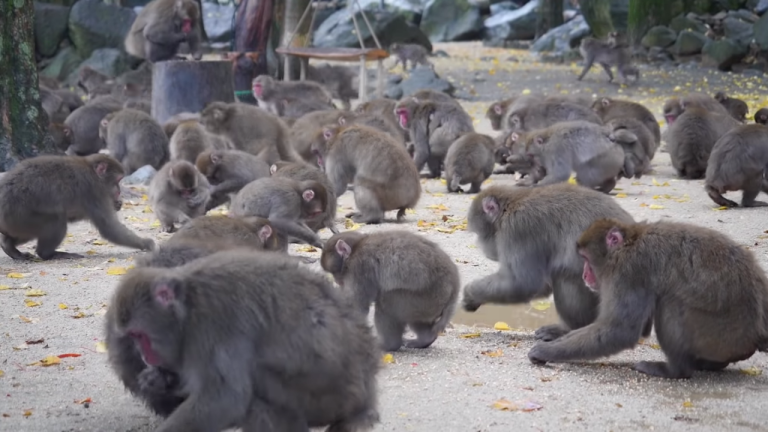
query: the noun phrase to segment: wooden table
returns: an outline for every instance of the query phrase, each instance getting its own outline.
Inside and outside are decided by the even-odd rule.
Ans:
[[[297,47],[279,48],[275,52],[285,55],[300,58],[300,80],[305,80],[307,67],[309,59],[322,59],[331,61],[348,62],[359,62],[360,66],[359,73],[359,101],[364,103],[367,99],[367,81],[366,62],[371,61],[377,61],[377,93],[378,97],[383,97],[384,85],[384,73],[383,60],[389,57],[389,53],[383,49],[371,48],[348,48],[334,47],[330,48],[316,47],[309,47],[305,48]],[[285,80],[290,80],[287,72]]]

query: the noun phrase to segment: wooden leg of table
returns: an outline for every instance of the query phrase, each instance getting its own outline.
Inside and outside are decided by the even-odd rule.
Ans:
[[[367,77],[366,62],[364,54],[360,59],[359,85],[359,99],[360,103],[367,102]]]
[[[306,75],[308,66],[308,62],[309,60],[304,58],[300,58],[300,81],[302,81],[306,80]]]
[[[383,60],[379,59],[377,67],[377,98],[383,98],[384,88],[384,69]]]
[[[286,54],[285,56],[284,54],[284,68],[283,81],[291,81],[290,70],[290,62],[289,60],[290,56]]]

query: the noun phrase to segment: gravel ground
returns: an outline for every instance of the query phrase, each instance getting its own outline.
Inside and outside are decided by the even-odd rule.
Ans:
[[[663,360],[663,355],[651,339],[624,353],[601,361],[535,367],[525,356],[533,344],[532,328],[557,320],[550,304],[546,301],[530,305],[482,308],[474,314],[458,313],[451,328],[430,349],[398,351],[380,373],[382,421],[376,431],[640,430],[768,430],[768,413],[763,402],[768,382],[762,371],[768,368],[768,357],[760,353],[719,373],[697,373],[691,380],[675,381],[650,378],[630,370],[636,360]],[[131,265],[135,252],[102,242],[93,228],[82,223],[73,225],[62,249],[90,255],[83,260],[42,263],[17,263],[0,253],[0,276],[16,272],[22,277],[0,280],[0,317],[3,323],[0,347],[0,431],[150,431],[159,421],[127,393],[109,369],[102,345],[103,312],[119,277],[111,274]],[[692,68],[662,69],[642,66],[643,80],[637,87],[623,88],[609,84],[596,68],[581,84],[574,81],[579,65],[543,65],[530,59],[525,52],[483,48],[476,43],[437,46],[453,55],[447,59],[434,59],[438,69],[475,100],[463,104],[476,120],[477,131],[491,133],[489,123],[482,117],[489,101],[524,90],[629,97],[647,104],[660,119],[660,107],[667,96],[690,90],[714,91],[722,89],[745,98],[753,109],[766,105],[765,86],[760,80]],[[743,209],[718,211],[703,191],[703,181],[677,181],[666,153],[659,153],[654,161],[655,172],[637,181],[621,180],[614,198],[638,220],[679,220],[721,230],[752,250],[764,268],[768,262],[766,209]],[[397,229],[420,231],[441,245],[456,261],[464,283],[496,270],[496,265],[483,257],[472,235],[454,226],[462,222],[442,222],[443,216],[464,220],[472,195],[448,195],[441,181],[425,181],[422,201],[403,223],[359,227],[362,232]],[[163,240],[144,201],[138,198],[119,214],[122,220],[137,233]],[[68,353],[79,354],[47,368],[35,364],[46,357]],[[342,195],[339,205],[345,209],[354,207],[351,194]],[[512,176],[494,176],[489,183],[513,184]],[[512,331],[493,330],[495,321],[505,321]],[[434,226],[419,227],[417,221],[434,222]],[[29,290],[39,290],[40,297],[28,297]],[[320,254],[294,251],[309,257]]]

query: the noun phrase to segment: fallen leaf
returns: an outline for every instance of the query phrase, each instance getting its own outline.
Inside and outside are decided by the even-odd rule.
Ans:
[[[740,368],[740,372],[744,374],[754,376],[758,376],[762,374],[762,370],[754,366],[750,366],[752,367],[741,369]]]
[[[18,346],[14,347],[11,348],[15,351],[25,350],[29,348],[27,343],[25,342]]]
[[[100,341],[95,344],[96,348],[95,347],[96,352],[101,353],[106,353],[107,351],[107,347],[106,342],[102,341]]]
[[[107,245],[108,243],[108,242],[101,240],[98,239],[91,242],[94,245]]]
[[[153,211],[149,206],[145,206],[143,210],[142,209],[142,213],[153,213]]]
[[[81,311],[72,316],[74,317],[72,318],[79,319],[87,316],[86,315],[84,312],[83,312]]]
[[[490,357],[494,358],[495,357],[499,357],[503,356],[503,351],[500,349],[495,351],[489,350],[485,351],[481,351],[481,354]]]
[[[85,252],[85,254],[91,256],[97,254],[97,252],[93,250],[89,250]]]
[[[511,329],[507,323],[503,322],[496,322],[494,325],[494,329],[503,331],[507,331],[511,330]]]
[[[161,226],[160,221],[158,220],[154,220],[150,225],[150,227],[156,228]]]
[[[665,207],[661,205],[660,205],[653,204],[649,206],[649,208],[655,210],[664,209]]]
[[[111,267],[107,269],[107,274],[110,275],[125,275],[127,272],[126,268],[122,267]]]
[[[446,206],[442,204],[437,204],[439,205],[430,205],[426,206],[426,208],[435,210],[446,211],[450,209]]]
[[[662,187],[665,186],[670,186],[670,184],[669,183],[665,181],[664,183],[660,183],[654,178],[652,178],[652,181],[653,185]]]
[[[683,402],[682,406],[685,408],[692,408],[694,406],[692,402],[689,400],[687,400]]]
[[[576,180],[574,176],[571,176],[568,180],[568,184],[576,185],[577,184]]]
[[[8,278],[11,278],[18,279],[26,277],[26,275],[21,273],[14,272],[6,274]]]
[[[727,206],[722,206],[720,207],[712,208],[712,210],[717,211],[727,210],[730,208]]]
[[[68,306],[66,304],[62,303],[61,302],[58,306],[60,310],[68,309]]]
[[[347,230],[356,230],[360,228],[362,226],[359,224],[353,222],[352,219],[345,219],[345,221],[344,225]]]
[[[25,291],[24,295],[30,297],[36,297],[45,296],[46,294],[45,292],[39,289],[31,289],[26,291]]]
[[[5,285],[0,285],[0,291],[4,290],[8,290],[12,287]]]
[[[46,367],[59,364],[61,363],[61,359],[57,356],[47,356],[39,362],[33,365],[40,365]]]
[[[19,317],[22,322],[26,323],[30,323],[34,322],[34,320],[20,315]]]
[[[148,195],[144,194],[143,194],[141,198],[141,200],[146,201],[148,200]]]
[[[437,225],[437,222],[428,222],[424,220],[420,220],[417,222],[417,226],[420,227],[431,227]]]
[[[25,299],[25,306],[28,307],[36,307],[41,306],[41,303],[30,299]]]
[[[454,233],[456,230],[454,227],[453,229],[438,227],[440,228],[436,228],[437,233],[438,232],[450,234]]]
[[[382,359],[383,363],[388,364],[396,363],[395,362],[394,357],[392,354],[388,353],[382,357]]]
[[[30,410],[25,410],[23,414],[24,417],[30,417],[32,415],[32,411]]]
[[[92,401],[90,397],[88,397],[88,398],[80,400],[75,400],[74,403],[79,404],[83,404],[92,403]]]
[[[530,302],[530,306],[534,309],[540,311],[544,311],[548,309],[552,306],[552,302],[548,300],[534,300]]]
[[[528,401],[512,402],[505,399],[501,399],[497,401],[491,406],[495,409],[503,411],[518,411],[529,412],[539,410],[543,407],[536,402]]]
[[[4,371],[0,370],[0,377],[3,377],[4,375]]]
[[[31,340],[25,341],[26,344],[30,344],[34,345],[35,344],[39,344],[44,343],[45,340],[43,339],[38,339],[36,340]]]
[[[82,355],[80,354],[71,353],[67,353],[65,354],[61,354],[56,357],[61,358],[74,358],[79,357]]]
[[[314,247],[310,245],[306,245],[297,249],[298,251],[303,252],[317,252],[317,249]]]
[[[627,194],[623,193],[619,193],[614,196],[617,198],[626,198],[627,196]]]
[[[469,333],[461,334],[460,337],[463,338],[467,339],[474,338],[479,338],[481,335],[481,333],[477,332],[475,333]]]

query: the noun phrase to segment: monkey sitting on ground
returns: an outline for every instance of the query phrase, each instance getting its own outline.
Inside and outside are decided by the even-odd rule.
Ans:
[[[419,173],[427,163],[431,178],[440,178],[445,157],[451,144],[463,134],[474,131],[472,119],[462,107],[454,103],[426,102],[420,102],[413,98],[401,100],[395,107],[395,112],[398,117],[400,126],[409,131],[414,147],[413,161]]]
[[[729,191],[742,190],[742,207],[749,207],[768,206],[765,202],[754,200],[761,191],[768,193],[768,189],[764,183],[763,176],[768,160],[768,127],[757,124],[749,124],[736,127],[721,137],[715,144],[709,157],[706,172],[705,189],[712,200],[720,206],[736,207],[737,203],[722,196]]]
[[[768,108],[762,108],[756,112],[754,116],[754,119],[755,123],[764,125],[768,125]]]
[[[191,163],[181,160],[176,160],[168,163],[162,167],[152,179],[149,188],[149,198],[151,206],[161,225],[161,232],[171,232],[175,230],[174,223],[178,222],[183,225],[191,219],[204,215],[206,211],[206,204],[210,196],[210,186],[206,178]]]
[[[434,65],[428,59],[429,52],[423,45],[415,44],[392,43],[389,48],[390,55],[395,56],[396,60],[390,69],[394,69],[398,64],[402,64],[404,70],[408,69],[407,64],[409,60],[411,63],[411,69],[415,69],[417,65],[422,65],[434,69]]]
[[[346,127],[338,126],[323,128],[318,134],[311,148],[334,188],[337,197],[346,192],[348,183],[353,182],[355,202],[358,212],[346,214],[356,222],[374,224],[382,222],[386,211],[397,210],[397,221],[401,220],[405,215],[406,209],[415,207],[421,195],[421,187],[419,174],[404,147],[385,133],[365,126],[356,126]]]
[[[505,118],[509,108],[515,100],[515,98],[509,98],[495,102],[487,109],[485,117],[489,119],[491,123],[491,126],[494,131],[498,131],[502,130],[504,124],[502,123]]]
[[[384,132],[405,145],[404,136],[402,133],[403,129],[398,124],[393,122],[387,117],[369,114],[348,112],[340,112],[337,121],[340,126],[354,125],[365,125],[380,130]]]
[[[298,181],[315,181],[323,185],[327,194],[326,199],[326,207],[323,213],[318,217],[313,218],[306,221],[308,227],[316,232],[323,228],[327,228],[333,233],[338,233],[338,229],[335,226],[335,220],[337,209],[337,198],[332,184],[324,172],[317,168],[304,164],[279,161],[270,167],[270,172],[273,177],[289,178]]]
[[[258,102],[260,107],[276,115],[280,115],[278,108],[276,104],[280,101],[287,98],[307,101],[312,101],[327,105],[325,109],[332,109],[336,108],[332,101],[332,97],[328,91],[321,85],[312,81],[277,81],[268,75],[260,75],[253,79],[252,84],[253,93]]]
[[[718,101],[728,112],[732,117],[740,122],[744,123],[749,110],[748,105],[743,100],[727,96],[724,92],[720,91],[715,94],[714,99]]]
[[[374,320],[382,347],[386,351],[398,351],[403,345],[403,334],[407,325],[416,335],[416,339],[404,341],[407,348],[428,348],[448,324],[454,312],[460,289],[459,273],[455,263],[438,245],[422,236],[404,231],[396,230],[369,234],[352,231],[334,235],[326,242],[321,259],[322,268],[331,273],[344,291],[354,299],[354,304],[367,316],[372,301],[376,302]]]
[[[179,46],[182,42],[186,42],[195,61],[203,58],[200,49],[200,8],[195,0],[152,0],[139,12],[128,33],[125,40],[125,50],[134,57],[142,58],[154,63],[176,58]]]
[[[128,175],[146,165],[150,165],[158,171],[169,160],[169,141],[161,127],[151,116],[141,111],[130,109],[124,109],[105,116],[100,123],[99,135],[105,142],[110,155],[122,163],[125,170]]]
[[[72,112],[66,119],[64,124],[71,132],[71,142],[69,147],[66,151],[67,154],[73,156],[85,156],[90,154],[97,153],[104,147],[104,143],[99,134],[101,121],[108,114],[122,109],[122,103],[111,98],[98,98],[79,108]]]
[[[547,297],[554,292],[555,306],[563,324],[540,327],[535,333],[536,339],[547,340],[557,339],[571,330],[583,327],[593,322],[598,312],[598,294],[588,289],[582,278],[583,262],[573,246],[583,231],[600,218],[614,218],[630,224],[634,220],[613,198],[592,190],[569,184],[559,184],[540,188],[520,188],[493,185],[485,189],[473,200],[468,213],[468,229],[475,234],[486,257],[500,264],[499,271],[465,285],[463,299],[464,308],[472,313],[485,303],[526,303],[535,298]],[[644,336],[651,333],[650,321]]]
[[[493,172],[495,161],[494,157],[495,143],[491,137],[476,133],[468,133],[463,135],[450,146],[445,159],[445,176],[448,192],[463,192],[459,185],[470,183],[469,193],[478,193],[483,182],[490,177]]]
[[[714,113],[721,114],[730,115],[727,109],[720,103],[709,95],[693,92],[681,98],[673,97],[667,100],[663,106],[663,112],[667,124],[671,126],[686,109],[687,107],[694,106],[701,108]]]
[[[106,338],[110,365],[124,385],[156,412],[166,417],[157,431],[221,431],[234,427],[247,431],[295,431],[330,425],[329,431],[369,431],[378,420],[376,375],[380,367],[381,354],[364,316],[356,312],[323,275],[300,267],[296,259],[268,252],[233,250],[217,253],[176,268],[136,268],[124,276],[113,297],[106,315]],[[145,384],[159,382],[155,389]]]
[[[661,140],[661,134],[659,125],[653,113],[641,104],[632,101],[615,99],[604,97],[594,102],[592,108],[600,117],[605,124],[612,120],[617,120],[627,118],[638,121],[648,129],[652,133],[653,143],[653,147],[647,149],[649,157],[652,159],[654,153],[660,144]]]
[[[610,42],[602,41],[591,37],[587,37],[581,40],[580,48],[580,52],[584,60],[585,65],[581,73],[578,78],[580,82],[595,63],[599,64],[609,77],[609,82],[614,82],[614,77],[611,70],[612,66],[616,66],[619,79],[619,84],[628,84],[628,76],[633,76],[635,82],[639,81],[640,77],[639,69],[632,65],[631,53],[627,47],[619,46],[615,46]]]
[[[317,167],[317,161],[311,150],[311,146],[318,132],[323,126],[339,123],[339,118],[349,113],[348,111],[330,110],[322,110],[309,113],[296,120],[290,129],[290,140],[297,153],[307,162]],[[375,116],[381,117],[379,114]],[[394,100],[392,104],[394,107]]]
[[[527,134],[525,156],[533,167],[531,178],[532,184],[543,186],[568,181],[572,172],[576,172],[576,183],[589,188],[595,188],[607,194],[615,187],[617,177],[625,166],[625,153],[621,146],[611,140],[603,127],[584,121],[558,123],[545,129],[535,131]],[[540,178],[535,172],[541,172],[543,168],[544,177]]]
[[[270,177],[270,167],[263,160],[251,154],[237,150],[217,150],[203,152],[197,158],[196,165],[198,169],[208,180],[212,186],[210,199],[205,209],[209,210],[230,201],[230,195],[238,192],[249,183],[260,178]]]
[[[276,115],[280,117],[287,125],[289,121],[294,121],[309,113],[319,111],[325,111],[332,107],[326,102],[314,99],[308,99],[297,97],[284,97],[274,102],[274,107]]]
[[[165,121],[162,125],[164,131],[169,139],[171,138],[180,124],[189,120],[200,122],[200,114],[196,113],[182,112],[172,116]]]
[[[577,243],[578,252],[583,258],[583,281],[601,297],[599,313],[594,323],[570,333],[554,341],[537,343],[528,354],[532,363],[558,362],[595,359],[635,347],[649,319],[653,319],[659,343],[668,362],[641,361],[633,366],[635,370],[649,375],[667,378],[689,378],[694,371],[720,371],[732,363],[747,359],[757,350],[765,351],[768,338],[768,280],[752,254],[740,245],[717,231],[692,225],[672,222],[630,223],[609,219],[597,221],[582,234]]]
[[[193,164],[195,164],[199,155],[203,152],[217,150],[227,150],[234,147],[224,137],[216,136],[205,130],[199,122],[195,120],[188,120],[179,123],[170,139],[169,147],[171,160],[185,160]]]
[[[508,113],[507,122],[507,128],[512,131],[523,132],[546,128],[555,124],[568,121],[585,121],[600,125],[604,123],[595,112],[586,106],[569,102],[551,101],[533,103],[518,105]]]
[[[77,258],[83,257],[77,254],[55,251],[66,237],[68,223],[88,219],[98,230],[101,236],[112,243],[140,250],[155,249],[154,240],[139,237],[119,222],[116,212],[122,207],[119,183],[125,174],[119,162],[106,155],[97,154],[84,157],[40,156],[23,160],[0,179],[0,232],[2,236],[1,245],[6,254],[15,260],[32,259],[33,255],[18,251],[17,246],[37,238],[36,254],[43,260]]]
[[[631,117],[623,117],[611,120],[607,122],[606,127],[609,132],[608,138],[622,147],[625,153],[625,161],[623,173],[624,177],[629,178],[641,178],[643,174],[647,173],[651,171],[650,162],[654,154],[655,145],[653,136],[643,123]]]
[[[437,91],[429,89],[425,89],[417,91],[409,96],[404,97],[400,100],[405,100],[412,99],[418,102],[426,102],[445,103],[454,105],[460,107],[460,103],[455,99],[449,95],[441,91]]]
[[[240,190],[231,201],[230,212],[231,216],[257,216],[273,220],[279,220],[292,225],[296,231],[302,233],[302,238],[315,239],[312,245],[322,245],[317,236],[307,225],[307,221],[323,219],[327,204],[327,193],[324,186],[320,182],[314,181],[297,181],[289,178],[277,177],[268,177],[258,179],[250,183]]]

